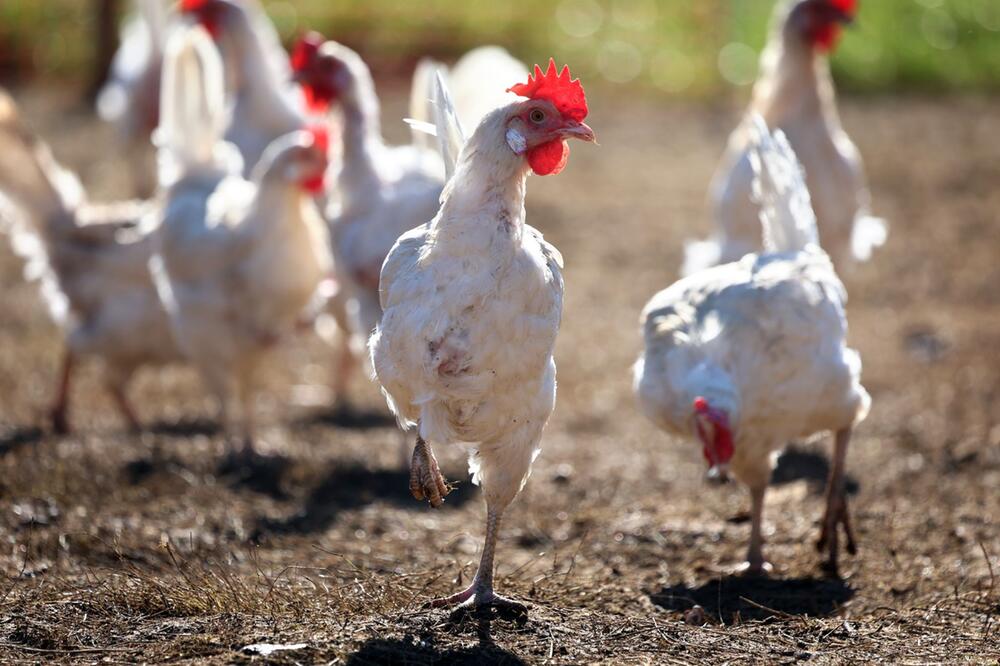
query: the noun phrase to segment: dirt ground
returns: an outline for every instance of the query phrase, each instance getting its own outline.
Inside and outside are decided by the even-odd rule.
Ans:
[[[439,512],[410,498],[396,432],[375,389],[360,380],[353,396],[362,413],[350,420],[317,408],[330,375],[331,350],[315,337],[296,340],[275,360],[261,404],[266,470],[238,480],[220,470],[224,441],[212,428],[210,401],[191,369],[144,372],[132,391],[149,434],[128,436],[101,387],[99,368],[90,364],[73,390],[73,436],[53,437],[42,426],[62,341],[5,242],[0,257],[0,662],[248,662],[265,660],[244,646],[261,643],[305,645],[270,656],[278,663],[639,663],[853,661],[998,663],[1000,653],[1000,278],[1000,99],[849,99],[842,104],[845,123],[867,159],[877,213],[892,220],[891,239],[875,261],[849,274],[851,341],[862,353],[874,410],[854,438],[848,461],[860,553],[844,560],[843,579],[823,578],[815,550],[829,440],[802,443],[781,461],[767,504],[767,540],[776,573],[765,581],[731,577],[748,539],[747,496],[741,487],[709,487],[697,444],[670,440],[640,416],[631,391],[630,367],[640,348],[638,313],[648,298],[676,278],[684,239],[706,231],[705,188],[738,110],[737,103],[681,104],[593,91],[591,116],[601,147],[577,146],[563,175],[529,181],[529,217],[566,255],[567,302],[558,346],[559,398],[531,479],[505,518],[499,552],[498,587],[531,605],[527,621],[501,617],[462,618],[422,609],[422,601],[468,583],[478,561],[484,509],[459,448],[438,451],[446,476],[459,485]],[[80,173],[96,199],[124,194],[127,178],[111,136],[70,93],[20,89],[16,95],[60,159]],[[684,613],[696,603],[705,609],[705,626],[685,624]],[[397,89],[387,104],[386,118],[400,117],[403,91]],[[385,122],[394,138],[406,136],[400,123]]]

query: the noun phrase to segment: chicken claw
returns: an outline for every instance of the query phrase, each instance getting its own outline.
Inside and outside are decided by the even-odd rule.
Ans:
[[[420,500],[427,499],[432,507],[437,508],[443,504],[444,498],[451,490],[441,474],[436,460],[430,447],[422,438],[418,436],[411,461],[410,484],[410,489],[415,499]]]
[[[857,552],[857,548],[848,510],[846,498],[842,496],[832,498],[828,505],[822,524],[819,538],[815,544],[818,551],[827,551],[827,557],[821,565],[824,571],[836,575],[838,571],[838,556],[839,552],[838,527],[843,526],[846,539],[846,551],[853,556]]]

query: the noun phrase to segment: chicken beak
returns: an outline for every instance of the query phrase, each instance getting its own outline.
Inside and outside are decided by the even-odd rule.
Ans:
[[[563,137],[577,139],[592,143],[597,143],[596,137],[592,129],[584,123],[573,122],[562,128],[561,133]]]
[[[706,477],[709,482],[715,485],[721,485],[729,482],[729,467],[727,463],[720,463],[712,466],[709,470]]]

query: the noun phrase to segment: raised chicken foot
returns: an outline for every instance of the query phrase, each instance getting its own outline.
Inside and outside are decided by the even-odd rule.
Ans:
[[[443,504],[444,498],[451,490],[442,475],[435,457],[429,445],[418,435],[411,460],[410,467],[410,490],[415,499],[420,500],[427,499],[432,507],[437,508]]]
[[[838,575],[839,537],[838,527],[843,526],[846,539],[846,551],[853,556],[857,551],[856,543],[849,515],[845,488],[844,471],[847,449],[851,435],[851,429],[847,428],[836,432],[835,439],[834,453],[826,491],[826,509],[821,526],[820,535],[816,545],[818,552],[826,551],[827,555],[821,566],[824,571],[832,575]]]

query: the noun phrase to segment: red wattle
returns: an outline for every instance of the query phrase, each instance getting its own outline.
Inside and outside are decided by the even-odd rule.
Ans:
[[[841,29],[839,25],[829,24],[820,28],[814,36],[813,41],[818,50],[822,52],[831,52],[835,47],[841,35]]]
[[[557,139],[537,146],[527,151],[527,158],[529,165],[535,174],[542,176],[549,175],[555,175],[561,172],[567,164],[570,153],[570,149],[567,142],[561,139]]]

